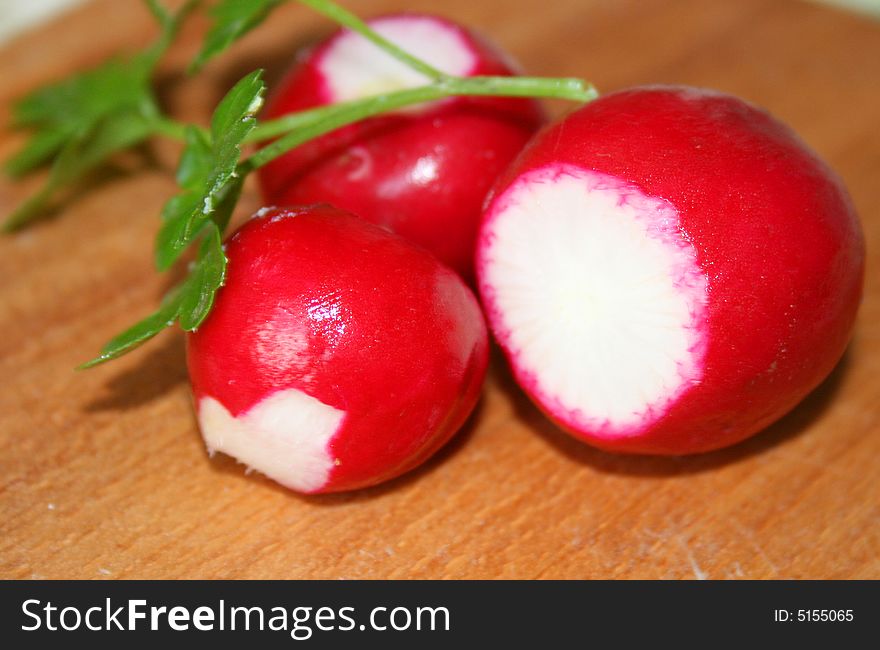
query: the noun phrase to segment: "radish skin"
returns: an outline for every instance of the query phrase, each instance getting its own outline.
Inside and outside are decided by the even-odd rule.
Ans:
[[[849,342],[861,295],[864,271],[864,238],[852,203],[840,179],[787,127],[763,111],[727,94],[693,88],[654,86],[620,91],[588,104],[538,135],[496,186],[482,221],[477,258],[480,291],[492,331],[505,351],[517,380],[540,408],[573,436],[609,451],[674,455],[707,451],[733,444],[768,426],[789,411],[831,372]]]
[[[200,427],[209,452],[222,451],[291,489],[307,493],[349,490],[377,484],[414,468],[438,450],[461,426],[478,401],[487,365],[488,344],[485,324],[475,297],[458,276],[420,248],[357,217],[323,204],[292,209],[263,209],[226,242],[227,278],[206,321],[188,337],[188,364]]]

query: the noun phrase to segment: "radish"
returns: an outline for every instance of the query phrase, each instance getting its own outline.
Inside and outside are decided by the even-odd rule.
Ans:
[[[495,188],[481,225],[477,255],[479,287],[492,330],[505,351],[518,382],[548,416],[576,437],[608,450],[656,454],[682,454],[708,451],[738,442],[780,418],[827,376],[847,346],[861,294],[864,268],[864,240],[851,200],[837,176],[788,128],[751,104],[721,93],[683,87],[643,87],[610,94],[578,110],[537,136]]]
[[[336,130],[295,149],[262,168],[259,174],[265,202],[277,205],[328,202],[397,233],[426,248],[467,278],[472,280],[474,248],[482,204],[491,185],[531,137],[543,119],[538,104],[532,99],[472,97],[449,99],[413,107]],[[304,109],[422,85],[430,81],[352,31],[340,31],[309,52],[278,87],[265,110],[268,119]],[[461,26],[432,15],[400,14],[375,19],[368,23],[378,34],[449,75],[513,75],[513,65],[500,53]]]
[[[291,489],[307,493],[342,491],[372,485],[404,473],[432,455],[458,430],[478,400],[487,365],[487,330],[476,299],[458,276],[425,251],[357,217],[325,205],[260,211],[226,242],[227,278],[206,321],[188,337],[188,364],[200,427],[209,452],[222,451]]]

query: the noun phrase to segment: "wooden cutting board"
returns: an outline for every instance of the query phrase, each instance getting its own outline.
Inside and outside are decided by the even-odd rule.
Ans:
[[[71,371],[112,334],[153,307],[167,282],[151,269],[151,243],[161,205],[171,193],[175,144],[156,144],[151,163],[126,162],[135,172],[108,171],[46,221],[0,243],[0,578],[880,578],[880,284],[876,273],[880,240],[880,24],[851,14],[795,1],[765,0],[726,1],[446,0],[443,12],[489,33],[533,74],[585,76],[605,92],[638,83],[674,82],[717,87],[761,104],[789,123],[844,176],[865,224],[869,253],[866,293],[853,345],[830,379],[792,413],[760,435],[729,450],[682,459],[614,456],[581,445],[551,426],[516,388],[499,358],[495,358],[482,404],[470,427],[427,465],[384,486],[346,495],[299,497],[223,458],[207,459],[193,420],[179,332],[169,332],[118,362],[82,374]],[[155,29],[139,2],[98,0],[0,49],[0,121],[8,121],[10,101],[36,86],[150,41]],[[198,47],[206,22],[192,19],[166,61],[159,80],[163,103],[181,119],[204,121],[217,100],[243,73],[265,66],[270,83],[289,65],[296,47],[329,30],[327,22],[296,6],[288,6],[195,79],[186,79],[183,69]],[[351,0],[348,5],[363,16],[397,9],[436,10],[437,3],[418,0]],[[0,180],[0,213],[5,213],[40,182],[35,178],[19,183]],[[23,142],[22,135],[0,131],[0,156],[6,157]],[[252,187],[238,218],[259,206]]]

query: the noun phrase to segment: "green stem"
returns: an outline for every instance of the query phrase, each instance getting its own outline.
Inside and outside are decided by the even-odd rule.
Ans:
[[[554,98],[582,102],[592,101],[599,95],[594,87],[578,79],[566,78],[506,77],[478,76],[465,78],[450,77],[428,85],[326,106],[294,113],[259,124],[246,138],[246,142],[259,142],[321,124],[324,120],[334,120],[334,128],[338,128],[338,116],[359,115],[364,116],[345,121],[342,125],[380,113],[414,104],[448,97],[469,95]]]
[[[327,120],[333,120],[333,125],[328,130],[383,112],[423,102],[458,96],[542,97],[582,102],[593,101],[599,95],[593,86],[578,79],[563,77],[449,77],[440,82],[380,95],[304,110],[260,123],[244,140],[248,143],[261,142],[300,130],[316,126]],[[187,124],[158,114],[153,122],[153,130],[156,134],[179,140],[185,140]],[[347,119],[351,114],[363,114],[361,117],[339,124],[340,114]]]
[[[342,126],[379,114],[414,104],[456,96],[546,97],[585,102],[595,99],[598,95],[594,87],[579,79],[499,76],[454,77],[446,74],[387,40],[359,18],[330,0],[297,0],[302,4],[359,34],[414,70],[423,74],[433,81],[427,85],[299,112],[260,124],[250,133],[244,142],[257,142],[281,136],[278,140],[260,150],[239,165],[239,169],[243,174],[262,166],[300,144]]]
[[[252,132],[256,139],[272,137],[289,130],[286,135],[256,152],[241,164],[241,171],[245,173],[262,166],[300,144],[340,127],[366,118],[414,104],[462,95],[525,96],[541,96],[562,98],[585,102],[595,99],[598,95],[594,88],[576,79],[550,79],[519,77],[472,77],[468,78],[453,78],[428,85],[310,110],[263,124]]]
[[[328,0],[297,0],[302,4],[327,17],[341,25],[361,35],[389,54],[430,79],[435,80],[445,79],[447,75],[424,61],[412,55],[380,35],[359,18],[338,5]]]
[[[161,27],[160,37],[144,53],[151,62],[151,67],[155,66],[174,40],[184,19],[194,10],[199,0],[189,0],[174,14],[170,14],[164,6],[157,0],[146,0],[147,7]]]

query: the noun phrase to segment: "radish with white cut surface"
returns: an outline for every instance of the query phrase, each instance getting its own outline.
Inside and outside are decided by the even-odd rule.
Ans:
[[[200,427],[209,452],[221,451],[293,490],[309,493],[340,491],[373,485],[410,470],[431,456],[460,428],[478,400],[487,365],[488,344],[486,327],[475,297],[458,276],[422,249],[353,215],[325,205],[290,209],[263,209],[226,241],[227,276],[208,319],[188,337],[188,363]]]
[[[426,248],[466,278],[472,278],[475,240],[483,201],[494,181],[524,146],[543,120],[539,105],[531,98],[457,97],[411,107],[345,127],[306,143],[269,163],[258,172],[267,204],[290,205],[325,201],[393,231]],[[310,51],[272,93],[265,114],[271,119],[300,110],[423,85],[432,81],[352,31],[340,31]],[[440,17],[416,14],[397,14],[370,20],[369,25],[383,37],[446,74],[463,77],[513,74],[513,67],[506,57],[466,29]]]
[[[479,285],[490,326],[507,355],[518,382],[548,416],[574,436],[605,449],[637,453],[680,454],[707,451],[735,443],[766,427],[791,409],[827,376],[845,351],[860,300],[864,269],[864,240],[851,200],[837,176],[787,127],[755,107],[729,95],[694,88],[657,86],[631,89],[602,97],[541,132],[500,180],[482,220],[477,256]]]

